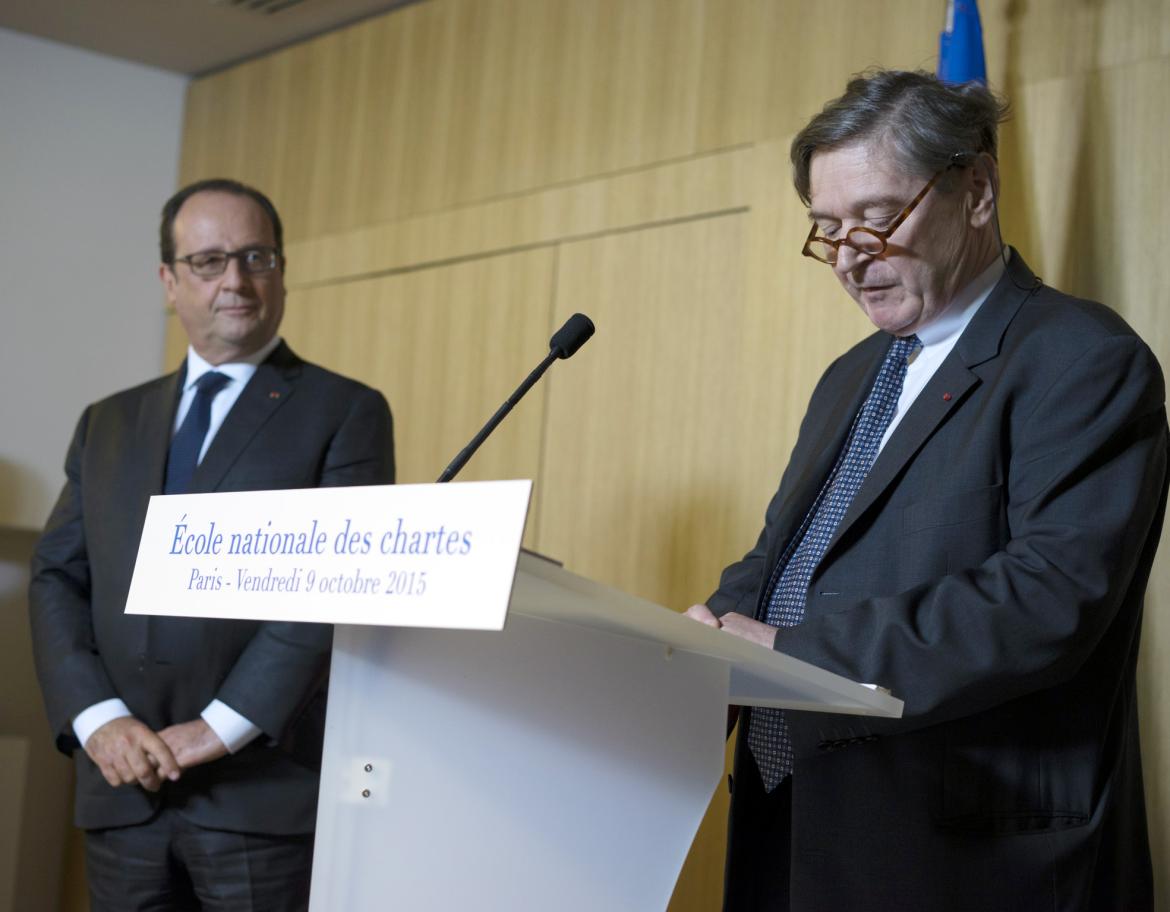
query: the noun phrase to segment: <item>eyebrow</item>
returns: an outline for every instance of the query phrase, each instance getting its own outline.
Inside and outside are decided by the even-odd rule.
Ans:
[[[188,256],[211,254],[241,253],[246,251],[272,249],[275,250],[275,245],[260,243],[251,243],[233,250],[229,250],[222,246],[215,246],[204,248],[187,255]]]
[[[900,197],[888,196],[882,196],[856,201],[850,208],[855,212],[865,212],[874,208],[882,208],[891,207],[899,209],[906,204]],[[841,220],[839,215],[819,211],[810,208],[808,212],[809,221],[826,220]]]

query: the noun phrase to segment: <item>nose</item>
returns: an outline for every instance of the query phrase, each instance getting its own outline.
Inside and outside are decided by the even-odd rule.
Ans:
[[[833,267],[840,275],[844,275],[872,260],[875,256],[870,253],[861,251],[848,243],[842,243],[837,252],[837,259]]]
[[[252,277],[244,271],[238,257],[229,257],[221,281],[222,286],[231,289],[237,289],[251,287]]]

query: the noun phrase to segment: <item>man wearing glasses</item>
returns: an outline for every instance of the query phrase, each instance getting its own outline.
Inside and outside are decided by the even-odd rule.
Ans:
[[[391,483],[394,475],[391,415],[379,392],[300,360],[277,334],[285,305],[281,220],[267,196],[231,180],[208,180],[186,187],[167,202],[162,213],[160,279],[191,344],[179,371],[95,403],[82,416],[66,459],[67,481],[34,556],[30,606],[38,674],[56,742],[76,763],[75,823],[87,831],[87,867],[93,909],[304,910],[307,906],[331,630],[329,626],[126,616],[123,611],[148,498],[155,494]]]
[[[928,74],[883,71],[856,78],[805,127],[792,144],[795,185],[812,221],[802,253],[827,265],[879,331],[831,363],[817,387],[756,547],[723,572],[718,590],[689,616],[853,679],[883,685],[906,702],[903,719],[881,720],[756,709],[741,714],[732,797],[725,905],[726,910],[1149,910],[1153,905],[1134,688],[1142,603],[1165,507],[1167,433],[1162,373],[1147,345],[1110,309],[1050,289],[998,238],[996,134],[1005,109],[982,85],[947,86]]]

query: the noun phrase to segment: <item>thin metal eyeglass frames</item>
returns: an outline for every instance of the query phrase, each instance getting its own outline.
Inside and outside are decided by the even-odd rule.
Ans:
[[[220,276],[226,271],[229,259],[237,259],[241,272],[250,275],[259,275],[275,270],[280,260],[279,252],[274,248],[263,246],[245,248],[237,251],[208,251],[175,258],[175,262],[185,263],[197,277],[212,278]]]

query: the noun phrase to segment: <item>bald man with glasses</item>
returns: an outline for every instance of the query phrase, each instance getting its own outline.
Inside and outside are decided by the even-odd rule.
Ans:
[[[998,236],[996,134],[1005,107],[981,84],[947,85],[927,74],[879,70],[856,78],[797,135],[791,148],[795,182],[811,223],[802,254],[827,266],[878,331],[829,364],[814,391],[788,465],[754,548],[723,572],[717,591],[687,612],[694,619],[850,678],[885,686],[906,703],[901,720],[877,720],[753,708],[741,714],[732,792],[725,910],[898,912],[1148,911],[1154,907],[1139,744],[1135,678],[1144,594],[1162,526],[1167,487],[1167,430],[1162,372],[1149,348],[1113,311],[1046,286]]]
[[[324,719],[331,627],[320,625],[134,616],[122,614],[150,495],[392,483],[394,477],[392,422],[386,400],[374,389],[302,361],[278,335],[285,301],[282,226],[275,207],[261,192],[232,180],[214,179],[187,186],[164,204],[160,233],[160,280],[190,343],[178,371],[97,402],[83,413],[66,458],[66,483],[35,552],[30,604],[37,669],[55,742],[76,764],[75,823],[87,831],[87,869],[94,912],[162,909],[248,911],[306,910]]]

